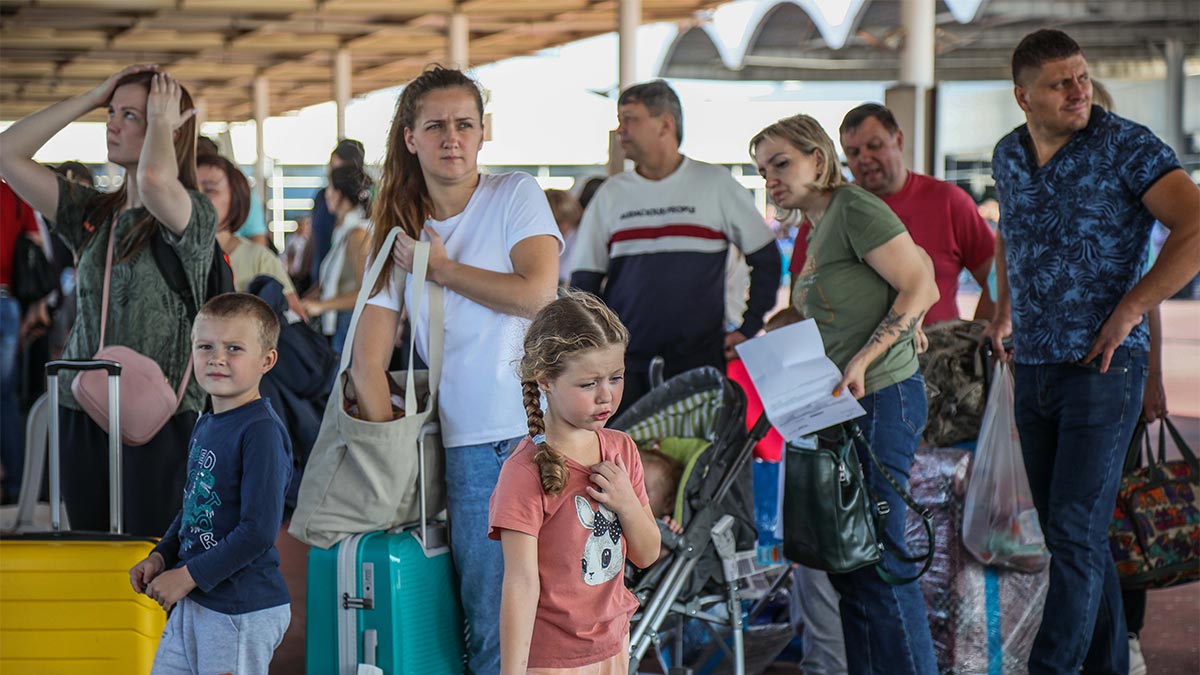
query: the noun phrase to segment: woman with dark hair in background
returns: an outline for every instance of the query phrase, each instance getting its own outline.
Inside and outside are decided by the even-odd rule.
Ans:
[[[311,213],[311,224],[313,253],[310,268],[311,279],[315,282],[320,278],[320,267],[331,248],[333,231],[336,225],[337,216],[333,214],[327,203],[327,187],[316,191],[313,197],[313,205]],[[331,175],[333,171],[343,166],[353,166],[365,171],[365,149],[360,141],[352,139],[341,139],[329,156],[327,175]]]
[[[347,164],[331,171],[330,184],[325,190],[325,198],[329,211],[335,217],[335,227],[329,251],[321,264],[316,298],[304,301],[305,308],[310,315],[321,317],[322,332],[330,337],[334,351],[342,353],[357,294],[361,286],[365,267],[369,228],[368,211],[370,204],[372,182],[359,165]]]
[[[191,97],[179,83],[153,66],[129,66],[91,90],[21,119],[0,135],[0,173],[27,202],[45,214],[53,214],[54,230],[76,254],[79,298],[76,325],[64,350],[64,358],[87,359],[97,351],[104,328],[106,346],[125,345],[157,362],[174,390],[190,368],[191,322],[184,299],[172,290],[147,249],[154,237],[163,237],[179,258],[191,288],[198,289],[190,303],[200,306],[213,251],[217,215],[208,199],[196,189],[196,126]],[[149,443],[124,449],[124,481],[125,527],[129,533],[156,537],[166,530],[180,506],[189,435],[206,398],[197,383],[192,379],[175,414]],[[71,524],[76,529],[105,531],[108,527],[108,436],[72,397],[73,373],[61,377],[63,486]],[[70,181],[31,159],[37,150],[64,127],[98,107],[108,107],[107,139],[108,159],[126,171],[120,190],[106,195]],[[110,237],[114,243],[107,327],[101,327],[101,304]]]
[[[239,292],[248,292],[252,281],[262,274],[278,280],[282,284],[289,308],[303,318],[307,315],[290,278],[279,259],[267,248],[235,233],[238,224],[243,222],[249,210],[251,190],[245,175],[230,161],[218,155],[202,154],[197,159],[197,172],[200,188],[213,204],[218,220],[216,239],[229,261],[233,273],[235,290]]]

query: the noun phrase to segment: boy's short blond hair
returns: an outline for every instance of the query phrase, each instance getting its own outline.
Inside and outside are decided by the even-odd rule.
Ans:
[[[261,343],[266,352],[277,348],[281,327],[277,314],[266,302],[254,295],[245,293],[225,293],[212,298],[198,311],[197,318],[201,316],[212,319],[224,319],[242,317],[251,319],[257,324]]]

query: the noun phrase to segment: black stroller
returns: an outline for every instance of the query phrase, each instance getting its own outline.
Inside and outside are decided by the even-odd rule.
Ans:
[[[733,672],[741,675],[745,661],[739,581],[762,570],[755,565],[756,539],[751,464],[753,448],[770,427],[764,414],[748,433],[745,427],[746,397],[741,388],[712,366],[686,372],[656,387],[614,421],[611,427],[626,432],[638,443],[667,438],[702,439],[690,456],[675,456],[684,466],[674,516],[685,530],[676,536],[660,525],[669,555],[645,571],[627,574],[627,582],[642,606],[631,629],[630,673],[634,673],[652,645],[665,673],[669,668],[664,655],[663,628],[669,615],[699,619],[715,634],[722,629],[731,631]],[[710,610],[725,604],[724,616]],[[676,642],[682,652],[682,637]]]

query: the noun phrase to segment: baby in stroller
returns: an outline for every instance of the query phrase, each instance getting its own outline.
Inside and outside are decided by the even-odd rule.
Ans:
[[[635,667],[648,654],[655,656],[664,672],[685,662],[689,651],[680,640],[667,639],[667,628],[680,637],[681,621],[697,620],[725,636],[713,642],[724,646],[726,638],[733,643],[728,655],[736,673],[743,673],[744,656],[740,584],[746,555],[753,561],[757,535],[755,531],[750,463],[753,447],[769,427],[765,419],[746,430],[744,392],[716,369],[706,368],[682,374],[652,390],[612,423],[612,427],[625,431],[640,447],[648,499],[653,514],[663,525],[662,539],[668,551],[655,565],[624,577],[642,605],[631,627],[631,662]]]
[[[653,516],[663,522],[670,532],[678,535],[683,533],[683,526],[673,517],[684,467],[683,463],[661,452],[658,441],[647,444],[643,444],[638,447],[643,465],[645,488]],[[668,554],[668,549],[662,546],[659,560]]]
[[[660,452],[658,442],[653,442],[650,446],[642,445],[638,448],[643,463],[645,487],[652,511],[655,517],[666,522],[670,520],[673,513],[680,480],[683,470],[683,464]]]

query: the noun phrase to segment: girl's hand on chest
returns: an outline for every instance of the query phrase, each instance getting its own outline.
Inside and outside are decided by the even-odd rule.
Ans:
[[[615,461],[603,461],[591,466],[592,473],[590,479],[593,485],[587,487],[588,494],[597,502],[606,506],[619,516],[624,517],[628,514],[640,513],[643,509],[632,486],[630,477],[621,457],[617,456]]]

